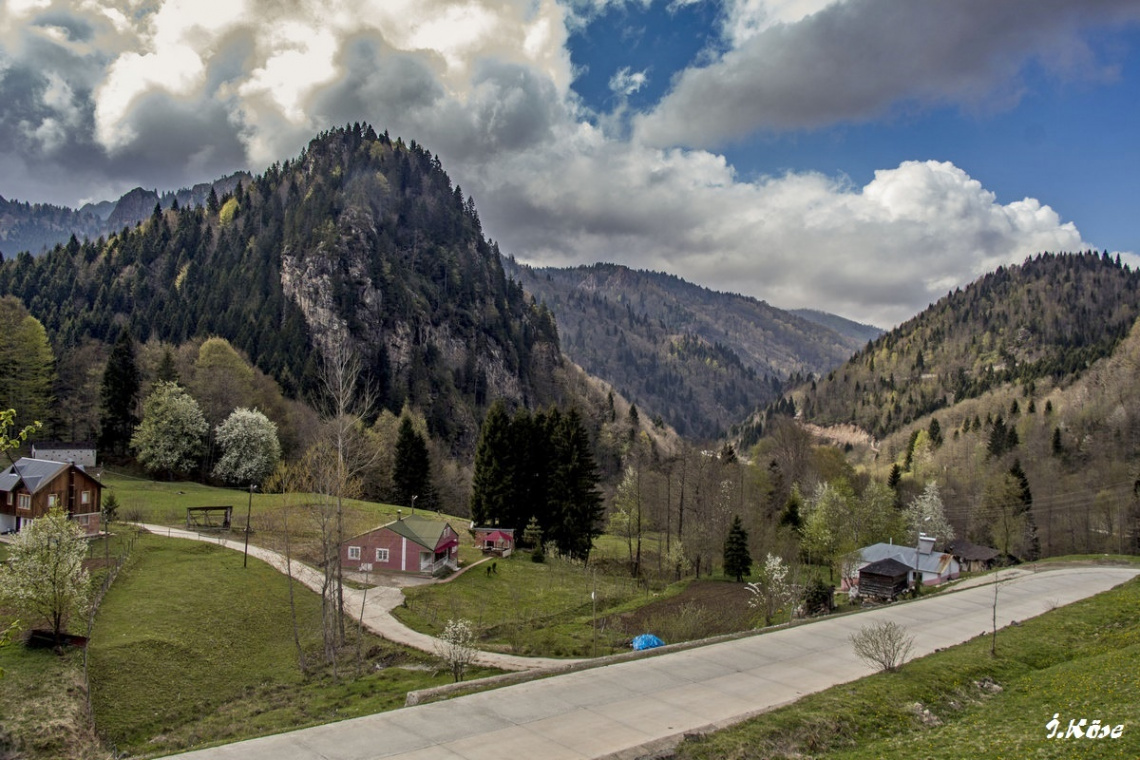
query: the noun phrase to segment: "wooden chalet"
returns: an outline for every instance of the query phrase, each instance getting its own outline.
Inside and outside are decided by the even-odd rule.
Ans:
[[[70,517],[82,526],[87,535],[96,535],[100,532],[101,494],[103,485],[80,466],[69,462],[59,462],[30,458],[21,458],[0,473],[0,533],[16,533],[30,521],[46,514],[55,506],[62,507]]]
[[[397,519],[397,520],[346,540],[340,547],[342,565],[346,570],[363,572],[390,571],[431,575],[440,575],[457,569],[459,537],[450,524],[414,515]]]

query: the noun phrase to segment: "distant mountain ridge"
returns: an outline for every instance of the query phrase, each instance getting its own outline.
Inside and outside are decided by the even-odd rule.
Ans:
[[[872,325],[857,322],[843,317],[818,310],[805,308],[790,310],[796,315],[858,341],[865,342],[876,339],[886,331],[882,328]]]
[[[6,200],[0,195],[0,250],[8,259],[23,251],[37,255],[69,240],[73,234],[79,240],[97,238],[137,224],[147,219],[157,204],[164,209],[172,208],[176,201],[179,206],[205,206],[211,190],[219,197],[234,190],[238,182],[248,184],[252,177],[248,172],[235,172],[212,182],[200,183],[192,187],[161,193],[136,187],[116,200],[85,204],[77,210],[66,207]]]
[[[535,268],[507,261],[506,272],[553,312],[559,325],[562,348],[568,356],[592,374],[605,379],[646,410],[660,415],[682,434],[715,439],[755,408],[777,398],[789,376],[825,372],[843,361],[866,342],[862,337],[852,337],[749,297],[712,291],[668,274],[636,270],[610,263],[570,268]]]

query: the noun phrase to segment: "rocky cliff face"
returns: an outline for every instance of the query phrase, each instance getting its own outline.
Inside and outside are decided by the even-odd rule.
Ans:
[[[148,217],[159,203],[158,192],[145,190],[141,188],[135,188],[120,198],[107,220],[108,229],[118,229],[125,226],[131,226]]]

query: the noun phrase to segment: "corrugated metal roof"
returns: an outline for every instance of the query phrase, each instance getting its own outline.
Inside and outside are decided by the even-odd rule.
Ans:
[[[863,562],[871,563],[886,559],[892,558],[913,569],[915,566],[916,548],[893,544],[879,543],[864,548],[859,552]],[[924,573],[945,574],[950,559],[950,555],[938,552],[928,554],[917,553],[918,559],[918,568]]]
[[[14,465],[10,465],[0,476],[0,489],[7,491],[14,490],[22,480],[25,487],[30,493],[34,494],[44,485],[69,466],[69,464],[45,460],[41,460],[24,457],[18,460]]]

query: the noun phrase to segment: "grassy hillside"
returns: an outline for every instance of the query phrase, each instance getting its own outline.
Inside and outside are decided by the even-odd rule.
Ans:
[[[703,739],[686,741],[677,749],[677,760],[751,760],[804,757],[867,760],[886,758],[1134,758],[1140,755],[1140,728],[1135,707],[1140,701],[1140,681],[1133,666],[1140,654],[1140,582],[1139,578],[1104,594],[1061,608],[999,632],[996,658],[990,655],[990,640],[986,636],[903,665],[899,672],[880,674],[832,688]],[[1120,739],[1049,739],[1047,726],[1056,712],[1064,730],[1072,718],[1125,726]]]
[[[333,721],[403,706],[406,691],[445,684],[452,679],[433,657],[367,635],[355,647],[357,655],[344,658],[337,672],[319,666],[303,677],[293,637],[287,577],[255,559],[243,568],[241,554],[207,544],[145,535],[101,607],[90,649],[91,696],[96,726],[106,743],[133,755],[155,755]],[[295,589],[301,646],[311,664],[320,661],[320,601],[317,595],[299,587]],[[471,677],[490,674],[486,669],[475,669]]]

